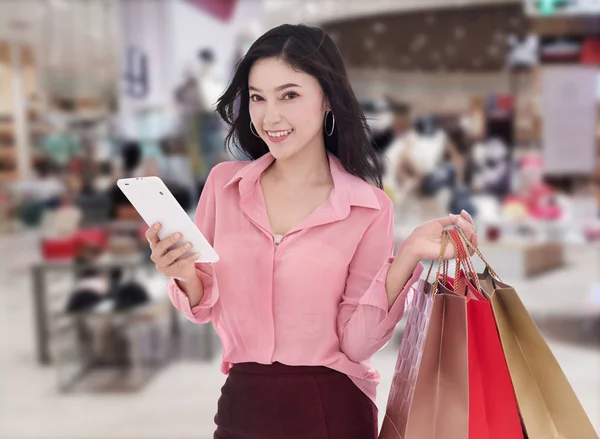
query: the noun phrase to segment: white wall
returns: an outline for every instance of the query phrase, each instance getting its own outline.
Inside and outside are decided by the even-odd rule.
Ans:
[[[169,20],[164,20],[169,13],[169,1],[145,0],[120,2],[120,25],[119,31],[120,41],[119,47],[121,51],[119,59],[120,63],[120,79],[121,105],[125,108],[136,108],[162,105],[169,101],[171,93],[169,89],[172,33]],[[125,62],[127,50],[131,48],[136,48],[147,57],[147,63],[149,92],[143,99],[125,94],[126,84],[124,76],[126,68]]]
[[[246,32],[258,32],[257,38],[264,31],[262,27],[263,9],[261,0],[238,0],[234,14],[228,23],[208,15],[200,9],[183,0],[170,0],[170,16],[172,35],[171,41],[173,53],[171,67],[171,82],[177,84],[182,80],[185,71],[194,60],[200,48],[211,47],[215,55],[215,73],[226,81],[230,76],[232,68],[236,60],[234,58],[237,47],[237,39],[240,34]]]
[[[138,138],[140,130],[139,109],[166,108],[173,104],[174,90],[183,82],[185,71],[196,65],[198,50],[210,47],[215,55],[215,68],[213,74],[224,84],[218,88],[225,89],[236,59],[238,39],[241,34],[255,33],[257,38],[262,32],[262,5],[260,0],[238,0],[232,20],[225,22],[211,16],[203,10],[184,0],[130,0],[120,3],[120,47],[122,51],[121,62],[123,62],[126,48],[131,45],[139,48],[147,55],[150,89],[150,94],[142,99],[128,96],[124,93],[123,65],[121,64],[120,75],[120,130],[125,137]]]

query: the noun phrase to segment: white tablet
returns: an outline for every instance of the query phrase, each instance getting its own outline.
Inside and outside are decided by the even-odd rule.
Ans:
[[[215,251],[189,216],[177,201],[159,177],[151,176],[135,178],[119,179],[117,185],[140,215],[145,222],[150,226],[157,222],[162,225],[158,235],[161,240],[178,231],[182,234],[182,238],[174,247],[180,246],[190,241],[193,247],[188,254],[199,253],[199,257],[196,262],[216,262],[220,259]]]

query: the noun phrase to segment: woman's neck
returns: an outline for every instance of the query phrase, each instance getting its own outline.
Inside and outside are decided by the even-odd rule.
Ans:
[[[276,179],[295,188],[328,184],[332,183],[332,177],[330,171],[329,161],[327,151],[323,145],[319,147],[311,147],[307,145],[303,150],[289,158],[275,160],[271,168],[272,176]]]

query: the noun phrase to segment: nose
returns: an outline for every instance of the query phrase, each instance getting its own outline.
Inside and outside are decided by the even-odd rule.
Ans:
[[[266,108],[263,119],[263,127],[269,128],[281,121],[281,114],[279,110],[276,102],[271,101],[267,101]]]

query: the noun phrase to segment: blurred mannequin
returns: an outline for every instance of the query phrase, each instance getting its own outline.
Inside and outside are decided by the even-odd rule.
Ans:
[[[391,158],[396,164],[394,168],[396,185],[398,189],[394,194],[393,199],[399,210],[397,217],[402,231],[408,233],[415,225],[437,217],[446,216],[452,193],[452,188],[456,179],[456,170],[462,170],[462,158],[443,130],[439,128],[434,117],[417,118],[412,129],[404,134],[400,140],[402,146],[394,146],[394,150],[398,148],[396,155]]]
[[[520,173],[519,177],[520,181],[518,194],[527,206],[530,216],[536,219],[557,219],[561,217],[561,209],[557,203],[555,190],[544,181],[543,172],[543,163],[541,157],[534,155],[524,156],[520,163]]]
[[[408,180],[413,179],[420,183],[437,169],[443,160],[447,142],[447,137],[445,132],[438,128],[433,118],[427,117],[417,119],[412,130],[406,135],[405,142],[405,148],[399,158],[398,167],[398,177],[402,180]]]
[[[537,36],[533,34],[529,34],[525,35],[510,35],[507,42],[509,51],[507,60],[510,70],[515,71],[527,71],[539,64],[539,40]]]
[[[475,144],[473,150],[470,156],[469,176],[470,184],[474,191],[487,195],[492,195],[501,198],[507,195],[511,190],[511,178],[512,164],[509,150],[505,143],[495,137]]]
[[[396,177],[398,181],[415,191],[425,198],[434,196],[441,190],[452,185],[456,179],[455,173],[462,170],[462,158],[454,145],[450,142],[446,133],[438,127],[434,117],[418,118],[412,130],[403,137],[404,146],[398,158],[396,168]],[[447,156],[450,160],[451,166],[443,166]]]
[[[380,156],[389,148],[394,139],[394,133],[393,124],[395,116],[395,104],[389,99],[383,98],[379,99],[362,101],[360,104],[364,112],[368,127],[370,131],[373,148],[377,151]]]
[[[175,93],[177,102],[186,109],[201,113],[210,113],[215,111],[215,105],[226,84],[220,79],[216,77],[214,69],[214,53],[209,49],[203,49],[199,52],[197,57],[184,73],[184,79],[181,85],[177,88]]]
[[[216,76],[215,72],[214,53],[209,49],[202,49],[198,55],[199,64],[196,73],[196,86],[200,104],[203,110],[209,112],[214,112],[216,103],[219,97],[226,86],[221,79]]]
[[[217,76],[214,55],[211,49],[206,48],[199,51],[193,65],[187,72],[185,81],[176,91],[176,101],[185,109],[189,116],[185,122],[189,137],[191,141],[188,150],[189,159],[195,176],[200,180],[204,179],[212,167],[222,161],[230,159],[224,149],[225,132],[215,111],[215,105],[222,92],[226,87],[225,78]]]
[[[403,104],[397,104],[393,106],[394,116],[389,130],[378,138],[374,138],[374,142],[378,142],[383,155],[384,181],[384,188],[390,196],[399,191],[397,177],[397,166],[402,152],[405,146],[405,136],[411,131],[411,121],[410,106]],[[384,144],[389,142],[389,146]]]

